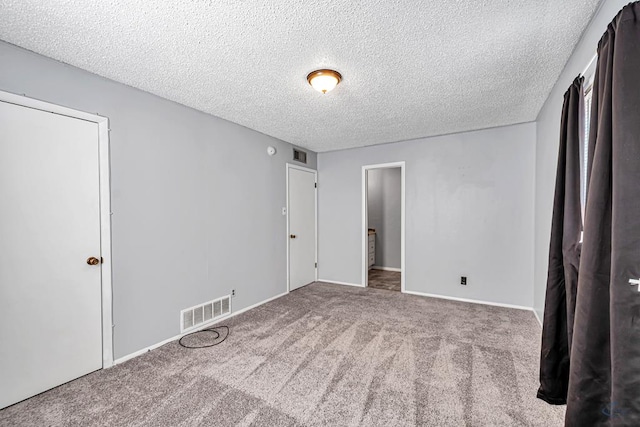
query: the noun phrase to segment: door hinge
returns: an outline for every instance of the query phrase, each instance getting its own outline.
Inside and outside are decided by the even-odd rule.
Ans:
[[[315,264],[315,268],[317,268],[318,264],[317,266],[317,261]]]
[[[317,183],[314,183],[314,188],[317,188]]]

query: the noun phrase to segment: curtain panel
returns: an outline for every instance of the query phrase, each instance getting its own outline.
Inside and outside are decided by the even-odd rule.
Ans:
[[[570,350],[570,368],[566,418],[566,426],[640,426],[640,293],[637,285],[629,282],[640,277],[640,1],[626,5],[609,26],[598,45],[598,59],[594,84],[588,162],[588,192],[586,201],[584,235],[579,273],[573,338]]]
[[[581,198],[581,158],[583,97],[583,77],[577,77],[565,95],[561,123],[560,141],[553,211],[548,273],[543,326],[540,368],[540,386],[537,396],[551,404],[565,404],[568,390],[570,355],[578,281],[578,271],[580,260],[580,237],[582,229]]]

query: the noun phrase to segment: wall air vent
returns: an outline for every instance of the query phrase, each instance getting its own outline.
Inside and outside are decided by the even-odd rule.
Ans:
[[[231,313],[231,296],[226,296],[221,298],[183,310],[181,312],[181,320],[180,329],[182,333],[201,327],[218,319],[226,316]]]
[[[293,160],[306,164],[307,162],[307,153],[298,149],[294,148],[293,151]]]

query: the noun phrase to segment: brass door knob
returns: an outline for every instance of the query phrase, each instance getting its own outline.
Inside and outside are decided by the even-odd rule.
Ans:
[[[290,236],[291,239],[295,239],[296,237],[296,235],[292,234]]]
[[[100,264],[100,260],[98,258],[94,257],[89,257],[86,262],[90,265],[96,265]]]

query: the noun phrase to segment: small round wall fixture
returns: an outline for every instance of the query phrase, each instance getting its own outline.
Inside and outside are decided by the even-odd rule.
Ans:
[[[332,90],[341,82],[342,78],[341,74],[335,70],[327,69],[321,69],[312,72],[308,74],[307,79],[308,83],[316,90],[324,94]]]
[[[267,148],[267,152],[269,156],[272,156],[276,154],[276,149],[274,147],[270,146]]]

